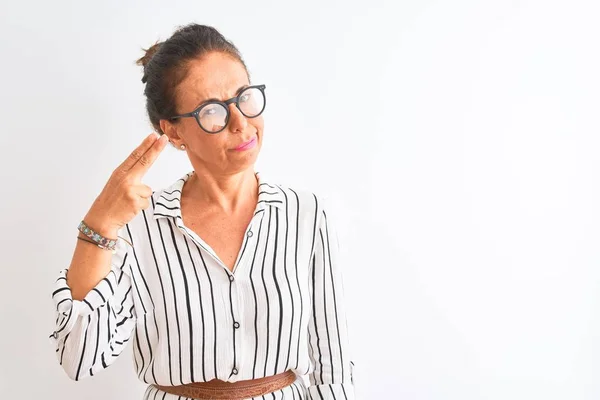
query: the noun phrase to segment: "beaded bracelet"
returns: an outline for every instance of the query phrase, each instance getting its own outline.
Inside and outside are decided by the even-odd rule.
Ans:
[[[88,237],[93,240],[98,247],[108,250],[112,251],[116,251],[116,246],[118,239],[110,239],[103,236],[99,234],[93,230],[82,220],[78,226],[78,230]]]
[[[79,240],[87,242],[93,244],[97,246],[98,245],[94,242],[90,240],[83,238],[79,236],[75,237]],[[126,243],[133,247],[133,246],[131,243],[121,236],[117,236],[120,238]],[[113,250],[113,254],[114,254],[116,250]]]

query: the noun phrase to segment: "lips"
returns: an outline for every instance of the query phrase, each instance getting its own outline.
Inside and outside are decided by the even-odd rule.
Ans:
[[[236,151],[241,151],[249,149],[253,147],[256,143],[257,138],[255,137],[250,140],[242,144],[235,148]]]

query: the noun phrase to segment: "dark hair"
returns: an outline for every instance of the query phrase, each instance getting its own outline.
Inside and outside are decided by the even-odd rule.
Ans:
[[[144,49],[146,55],[137,60],[137,64],[143,66],[143,76],[142,81],[145,85],[146,107],[150,121],[159,134],[163,134],[159,123],[160,119],[167,119],[176,114],[175,89],[186,77],[188,63],[192,60],[200,58],[212,52],[219,52],[229,55],[242,64],[248,73],[247,68],[238,49],[213,27],[194,23],[181,27],[174,32],[171,37],[163,42],[157,42],[148,49]]]

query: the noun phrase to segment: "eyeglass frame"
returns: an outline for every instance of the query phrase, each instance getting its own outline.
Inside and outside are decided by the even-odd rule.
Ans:
[[[216,134],[221,132],[226,128],[230,118],[231,113],[229,109],[229,104],[234,103],[239,111],[247,118],[255,118],[261,115],[266,107],[266,96],[265,92],[266,85],[262,84],[263,85],[251,85],[244,88],[240,91],[238,95],[229,99],[224,101],[212,100],[203,103],[194,110],[190,112],[170,117],[169,120],[174,120],[189,117],[194,117],[201,129],[210,134]],[[226,109],[226,119],[223,128],[217,131],[209,131],[204,128],[200,122],[199,115],[202,109],[211,104],[220,104]],[[255,88],[260,90],[263,96],[264,102],[262,109],[255,115],[250,117],[241,110],[239,103],[239,98],[246,90]]]

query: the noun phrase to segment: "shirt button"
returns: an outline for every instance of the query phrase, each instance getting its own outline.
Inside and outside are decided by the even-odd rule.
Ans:
[[[253,236],[253,232],[251,230],[249,231],[248,231],[247,235],[248,237],[252,237]]]
[[[232,283],[234,280],[234,276],[233,275],[229,275],[229,279]]]
[[[240,325],[239,322],[235,322],[234,324],[234,328],[237,329],[241,326]]]
[[[238,371],[235,367],[232,371],[233,374],[236,375],[238,374]]]

